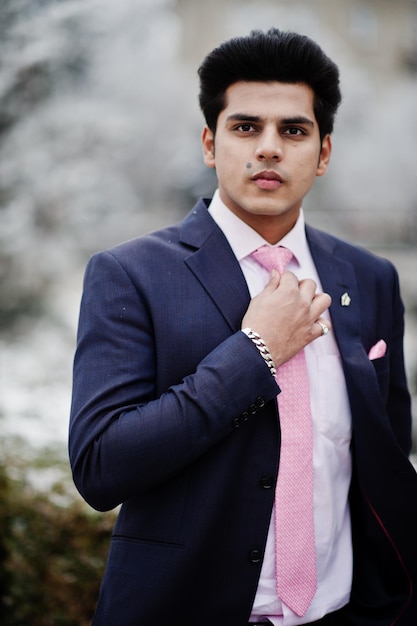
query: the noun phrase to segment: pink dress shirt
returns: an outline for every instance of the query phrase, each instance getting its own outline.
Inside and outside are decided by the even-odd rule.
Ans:
[[[266,617],[276,626],[294,626],[311,622],[342,607],[349,601],[352,579],[352,552],[350,518],[348,503],[348,494],[351,476],[351,418],[349,404],[339,351],[333,333],[329,333],[308,345],[305,350],[309,380],[314,442],[313,447],[315,526],[318,589],[307,612],[302,618],[295,615],[275,594],[274,511],[271,519],[263,564],[250,621],[259,621]],[[241,220],[224,205],[217,190],[209,207],[211,215],[223,232],[240,264],[252,298],[258,294],[268,282],[269,273],[249,256],[254,250],[267,243],[259,234]],[[317,283],[317,291],[322,291],[320,281],[306,240],[304,218],[302,210],[295,226],[279,243],[292,251],[296,259],[286,268],[300,279],[311,278]],[[329,318],[329,311],[322,316]]]

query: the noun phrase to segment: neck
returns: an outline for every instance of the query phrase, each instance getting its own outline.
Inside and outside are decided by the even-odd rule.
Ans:
[[[252,215],[238,216],[247,224],[269,243],[273,245],[277,243],[292,230],[296,223],[299,215],[299,211],[297,215],[286,215],[274,216]]]

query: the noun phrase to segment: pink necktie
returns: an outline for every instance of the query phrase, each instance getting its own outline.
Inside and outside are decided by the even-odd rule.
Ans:
[[[313,440],[308,377],[304,349],[277,369],[276,378],[281,390],[278,399],[278,404],[281,432],[281,445],[279,469],[275,500],[276,571],[277,595],[295,613],[300,616],[304,615],[312,601],[317,588],[313,496]],[[253,258],[270,272],[274,267],[282,274],[286,266],[293,256],[290,250],[283,247],[263,246],[252,254]]]

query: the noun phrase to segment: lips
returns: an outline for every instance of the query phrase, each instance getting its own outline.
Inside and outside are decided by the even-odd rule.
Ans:
[[[252,181],[261,189],[270,191],[275,190],[279,188],[283,182],[282,178],[277,172],[270,170],[264,170],[252,176]]]

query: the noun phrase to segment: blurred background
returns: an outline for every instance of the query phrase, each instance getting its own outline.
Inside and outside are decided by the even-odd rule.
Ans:
[[[0,543],[0,583],[2,624],[87,624],[96,590],[95,576],[101,572],[110,522],[86,512],[73,490],[66,460],[66,447],[73,353],[84,266],[93,252],[181,219],[200,195],[210,195],[214,187],[213,173],[202,164],[200,137],[203,120],[198,108],[197,68],[207,52],[227,38],[272,26],[301,32],[315,38],[341,69],[343,100],[333,137],[334,151],[329,173],[317,182],[305,205],[308,222],[390,258],[399,271],[406,310],[406,363],[417,424],[417,170],[414,158],[417,142],[417,0],[209,0],[0,0],[0,467],[0,521],[5,539]],[[67,593],[89,588],[77,614],[69,614]],[[86,539],[91,529],[91,545],[74,544],[74,523]],[[45,562],[45,552],[56,554]],[[45,539],[55,525],[57,533]],[[92,590],[85,581],[95,579]]]

